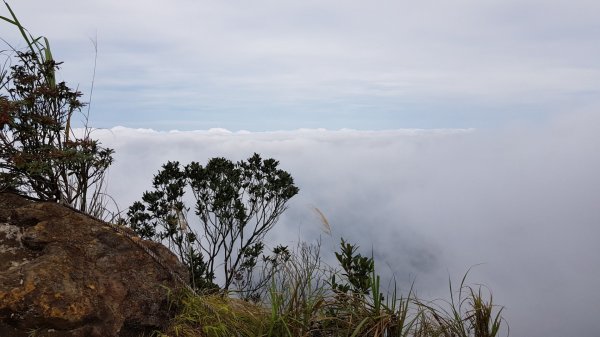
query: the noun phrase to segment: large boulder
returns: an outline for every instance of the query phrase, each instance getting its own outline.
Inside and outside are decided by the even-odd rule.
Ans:
[[[13,194],[0,193],[0,336],[59,336],[72,337],[103,336],[139,336],[164,326],[168,319],[168,291],[183,286],[173,278],[173,273],[187,281],[187,270],[167,248],[154,242],[137,240],[150,249],[163,262],[162,266],[130,238],[115,231],[109,226],[55,203],[31,201]]]

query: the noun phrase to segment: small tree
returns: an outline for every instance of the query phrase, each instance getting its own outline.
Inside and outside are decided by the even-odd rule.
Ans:
[[[331,287],[336,293],[346,295],[349,293],[354,297],[361,297],[365,295],[369,295],[372,285],[373,280],[372,275],[375,272],[374,259],[363,256],[357,253],[358,246],[347,242],[341,237],[340,252],[335,252],[335,255],[343,271],[342,276],[346,279],[347,283],[338,283],[334,274],[331,279]]]
[[[85,104],[80,101],[81,93],[68,87],[64,82],[56,83],[55,75],[60,65],[53,60],[48,41],[44,38],[44,44],[40,43],[41,37],[33,38],[21,25],[9,6],[5,3],[13,19],[0,16],[3,20],[17,26],[28,45],[28,52],[20,52],[11,47],[16,55],[17,64],[11,67],[9,72],[3,69],[0,73],[0,190],[9,189],[45,200],[62,202],[99,217],[104,211],[100,195],[106,171],[112,162],[113,150],[101,147],[98,141],[91,138],[91,129],[86,126],[81,135],[75,135],[70,125],[73,114],[80,111]]]
[[[212,158],[205,167],[194,161],[183,168],[176,162],[167,162],[153,179],[154,190],[143,193],[142,202],[135,202],[128,211],[129,224],[139,235],[159,241],[167,242],[189,268],[196,286],[199,278],[204,285],[213,281],[217,273],[223,277],[222,288],[228,291],[234,284],[246,296],[251,296],[265,279],[253,281],[253,272],[264,249],[263,239],[286,208],[287,201],[299,192],[290,174],[277,168],[279,162],[273,159],[262,159],[257,153],[247,160],[234,163],[224,158]],[[199,235],[189,227],[186,217],[188,208],[184,205],[183,198],[186,186],[191,190],[195,200],[195,210],[201,230]],[[274,249],[274,255],[286,256],[287,248],[279,246]],[[277,263],[277,257],[263,257],[264,261],[273,265]]]

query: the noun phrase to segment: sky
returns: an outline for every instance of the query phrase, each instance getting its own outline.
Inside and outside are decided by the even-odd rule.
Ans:
[[[457,282],[471,266],[469,281],[489,287],[497,304],[504,305],[512,336],[569,336],[596,337],[600,324],[596,317],[600,301],[596,288],[600,281],[600,179],[600,93],[600,1],[352,1],[139,1],[44,1],[22,0],[10,4],[32,33],[50,38],[55,58],[64,62],[59,76],[88,95],[94,78],[89,124],[100,129],[93,133],[104,145],[115,149],[115,162],[109,171],[108,191],[122,210],[141,196],[162,164],[169,160],[206,162],[211,157],[222,156],[239,161],[257,152],[280,161],[280,166],[291,173],[300,189],[269,239],[272,243],[322,240],[329,255],[341,236],[358,243],[365,254],[374,253],[381,274],[394,275],[405,292],[413,280],[420,296],[430,299],[448,297],[448,277]],[[0,37],[19,46],[17,31],[1,23]],[[324,235],[315,207],[322,211],[332,226],[332,236]]]
[[[593,0],[559,1],[555,0],[359,1],[348,0],[290,1],[138,1],[93,0],[76,2],[61,0],[46,2],[22,0],[10,2],[22,22],[35,36],[44,35],[50,39],[56,59],[64,62],[62,78],[88,95],[94,78],[91,121],[94,126],[109,128],[116,125],[161,130],[204,130],[221,127],[231,130],[267,131],[311,128],[376,130],[406,128],[493,128],[516,124],[535,124],[571,109],[598,106],[600,82],[600,23],[597,19],[600,3]],[[19,46],[20,41],[15,28],[2,24],[2,37]],[[93,78],[95,55],[97,59],[96,74]]]

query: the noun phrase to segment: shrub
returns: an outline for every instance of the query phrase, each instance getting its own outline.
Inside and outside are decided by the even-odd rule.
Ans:
[[[45,44],[40,43],[41,37],[33,38],[21,25],[9,6],[5,3],[13,18],[0,17],[4,20],[18,27],[28,45],[28,52],[15,51],[17,64],[1,71],[0,81],[0,190],[12,190],[44,200],[60,202],[70,205],[82,211],[99,217],[103,212],[101,193],[107,168],[111,165],[113,150],[101,147],[99,142],[91,138],[91,129],[86,126],[78,136],[71,127],[71,120],[75,112],[80,112],[85,103],[80,101],[81,93],[68,87],[65,82],[56,83],[56,73],[60,64],[53,60],[48,41],[44,38]]]
[[[142,202],[135,202],[128,210],[129,225],[142,237],[166,243],[188,267],[192,278],[192,284],[198,288],[210,286],[219,270],[223,280],[221,288],[226,291],[235,287],[245,299],[255,296],[257,290],[268,281],[268,269],[258,279],[254,279],[254,271],[265,248],[263,240],[267,232],[271,230],[286,207],[287,201],[299,192],[290,174],[277,168],[279,163],[273,159],[262,159],[257,153],[247,160],[234,163],[226,158],[213,158],[204,167],[195,161],[183,167],[177,162],[167,162],[153,179],[154,190],[143,193]],[[187,188],[195,198],[195,211],[201,230],[198,234],[187,223],[187,208],[183,200]],[[263,258],[263,262],[273,268],[281,258],[286,258],[287,247],[278,246],[273,251],[273,256]]]

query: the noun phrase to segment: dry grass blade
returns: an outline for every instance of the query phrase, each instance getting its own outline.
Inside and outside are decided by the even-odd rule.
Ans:
[[[314,211],[316,212],[320,219],[323,226],[323,230],[327,235],[331,235],[331,227],[326,217],[322,211],[318,208],[316,207],[314,207]]]

